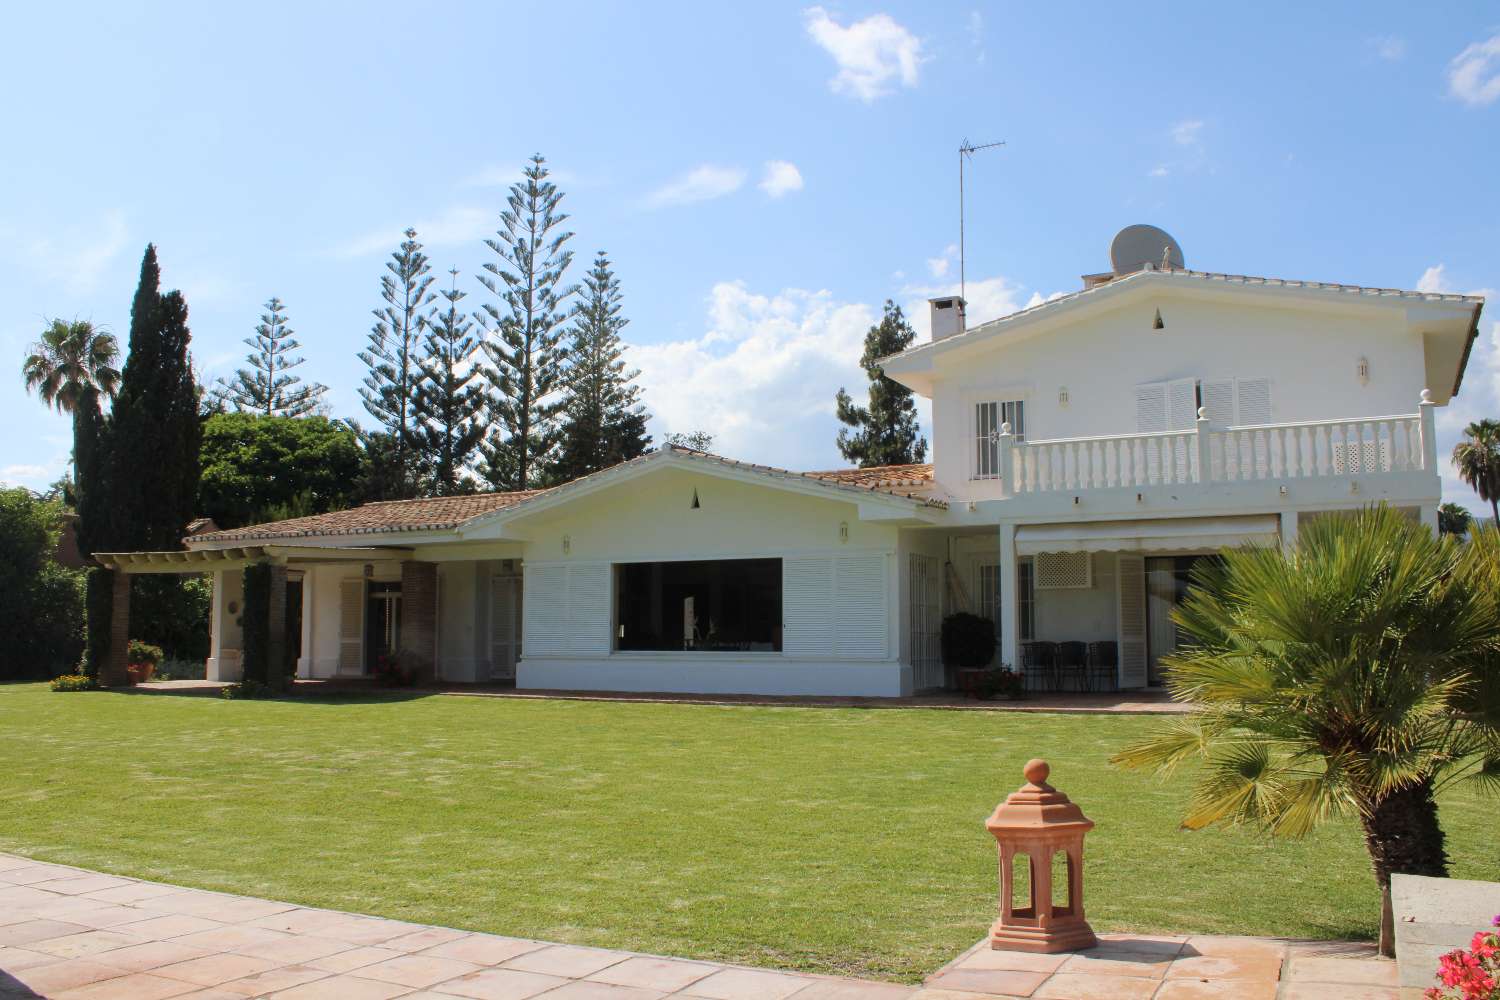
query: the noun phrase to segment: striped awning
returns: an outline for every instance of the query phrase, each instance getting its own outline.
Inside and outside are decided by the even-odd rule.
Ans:
[[[1279,520],[1276,514],[1234,516],[1064,523],[1019,526],[1016,531],[1015,542],[1017,555],[1033,555],[1049,552],[1120,552],[1200,553],[1247,545],[1267,546],[1280,544]]]

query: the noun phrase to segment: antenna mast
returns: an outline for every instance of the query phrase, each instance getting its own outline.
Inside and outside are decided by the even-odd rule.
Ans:
[[[964,202],[964,168],[965,160],[976,152],[987,149],[1007,145],[1003,140],[975,146],[964,138],[959,149],[960,232],[960,262],[961,296],[966,298],[965,237]]]

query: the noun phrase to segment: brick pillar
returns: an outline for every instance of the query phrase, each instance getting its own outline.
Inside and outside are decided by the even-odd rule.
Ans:
[[[109,646],[108,651],[100,668],[98,682],[103,687],[125,686],[129,683],[128,672],[128,651],[130,631],[130,604],[131,576],[117,569],[112,572],[112,605]]]
[[[268,602],[267,683],[272,690],[281,691],[287,687],[287,644],[286,599],[287,571],[285,566],[273,564],[270,568]]]
[[[409,653],[420,667],[418,680],[431,681],[435,675],[435,655],[437,600],[437,568],[435,563],[406,561],[401,564],[402,603],[401,648],[403,653]]]

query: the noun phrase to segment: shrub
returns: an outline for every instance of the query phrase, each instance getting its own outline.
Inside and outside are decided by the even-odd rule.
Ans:
[[[156,671],[156,679],[163,680],[202,680],[206,678],[206,663],[202,660],[181,659],[168,657]]]
[[[76,673],[58,676],[51,681],[51,690],[65,692],[91,690],[95,687],[94,679],[84,674]]]
[[[377,658],[375,674],[383,682],[392,686],[405,687],[414,685],[425,675],[430,667],[430,663],[422,656],[406,651],[393,654],[383,654]]]
[[[229,685],[221,690],[221,696],[227,700],[262,699],[275,697],[276,692],[265,683],[247,678],[237,683]]]
[[[0,634],[6,638],[0,646],[0,679],[45,678],[68,671],[78,660],[83,642],[82,572],[60,566],[54,559],[64,510],[58,502],[44,499],[23,488],[0,489]]]
[[[264,684],[268,683],[271,666],[269,662],[270,653],[269,614],[271,583],[271,567],[263,562],[247,566],[244,571],[242,662],[244,679]]]
[[[943,662],[946,666],[958,668],[981,668],[989,665],[994,656],[996,644],[993,620],[965,612],[957,612],[944,619],[941,630],[941,654]]]
[[[132,639],[129,643],[128,656],[128,664],[133,665],[144,665],[148,664],[155,668],[161,663],[164,657],[162,649],[158,646],[152,645],[139,640]]]
[[[1493,931],[1479,931],[1474,934],[1469,950],[1457,949],[1440,957],[1437,977],[1445,986],[1429,988],[1424,994],[1427,1000],[1495,1000],[1500,997],[1500,944],[1500,934]],[[1492,919],[1492,926],[1500,927],[1500,915]]]
[[[972,692],[975,698],[982,700],[992,700],[996,698],[1018,699],[1024,696],[1024,679],[1020,673],[1010,669],[1005,664],[992,669],[987,669],[982,672],[973,687]]]

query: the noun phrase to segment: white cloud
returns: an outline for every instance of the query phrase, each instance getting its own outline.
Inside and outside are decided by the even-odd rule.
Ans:
[[[982,14],[979,10],[974,10],[969,13],[968,31],[972,48],[975,54],[975,61],[981,65],[986,61],[987,55],[984,43],[984,22]]]
[[[952,266],[958,260],[959,250],[957,244],[949,244],[942,252],[940,256],[933,258],[928,258],[926,262],[930,276],[935,279],[941,279],[948,275]]]
[[[648,209],[691,204],[723,197],[736,191],[744,184],[747,174],[743,168],[704,164],[677,178],[648,195],[644,202]]]
[[[1450,93],[1471,106],[1483,106],[1495,102],[1500,96],[1500,33],[1485,41],[1471,44],[1452,60],[1449,67],[1448,81]]]
[[[1167,177],[1170,172],[1170,168],[1164,164],[1160,164],[1153,168],[1148,172],[1148,176],[1156,178]]]
[[[458,204],[449,208],[439,216],[412,224],[392,225],[355,239],[332,251],[336,257],[355,257],[395,250],[402,240],[404,231],[409,225],[417,230],[417,239],[429,248],[478,240],[490,235],[498,228],[498,212],[490,208]]]
[[[758,186],[771,198],[779,198],[791,192],[801,191],[804,186],[804,180],[798,168],[790,162],[781,160],[772,160],[765,164],[763,179]]]
[[[812,7],[803,12],[808,35],[834,59],[838,72],[829,83],[835,93],[848,94],[868,103],[891,92],[896,83],[908,88],[916,86],[923,57],[921,40],[886,14],[877,14],[844,26],[833,20],[823,7]]]
[[[106,270],[126,248],[129,241],[129,232],[123,211],[112,210],[88,225],[63,228],[47,236],[31,239],[20,238],[17,243],[24,248],[23,263],[47,281],[57,283],[73,294],[83,294],[93,291]]]
[[[838,425],[834,415],[834,394],[841,385],[858,395],[867,381],[858,365],[865,333],[878,318],[878,310],[865,304],[839,302],[829,292],[788,289],[772,295],[753,293],[742,281],[716,283],[708,299],[707,329],[700,337],[629,348],[630,363],[639,367],[653,417],[653,432],[659,441],[665,433],[704,430],[715,434],[715,450],[730,457],[797,469],[821,468],[841,464],[834,443]]]
[[[1445,406],[1439,407],[1435,415],[1438,434],[1438,456],[1442,474],[1443,499],[1460,503],[1477,515],[1489,516],[1489,503],[1480,500],[1470,487],[1459,478],[1451,462],[1452,449],[1462,437],[1463,428],[1473,421],[1495,416],[1500,410],[1500,321],[1486,321],[1482,315],[1480,332],[1473,345],[1460,392]],[[1433,293],[1458,291],[1447,278],[1445,264],[1440,263],[1427,268],[1417,282],[1416,290]],[[1491,302],[1498,300],[1495,289],[1475,289],[1467,294],[1483,295]]]
[[[0,483],[36,487],[44,485],[48,482],[56,480],[57,476],[49,476],[49,470],[43,466],[28,464],[13,464],[0,468]]]
[[[1390,35],[1373,38],[1369,40],[1369,44],[1377,56],[1382,60],[1395,62],[1404,59],[1407,52],[1407,42],[1399,36]]]
[[[1023,287],[1005,278],[999,276],[967,281],[965,292],[965,307],[966,325],[971,328],[977,325],[1023,309],[1020,299]],[[936,297],[960,294],[960,282],[905,286],[901,291],[904,311],[917,333],[919,343],[930,339],[930,310],[927,300]]]
[[[1177,144],[1185,146],[1195,146],[1201,143],[1200,133],[1205,123],[1201,120],[1192,119],[1180,121],[1171,127],[1171,136]]]

